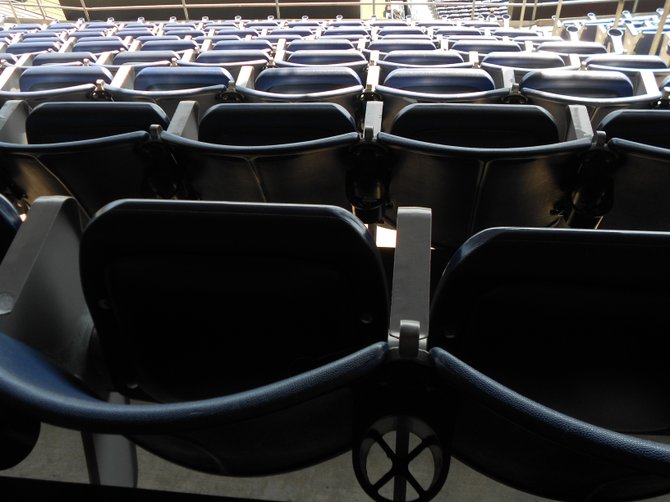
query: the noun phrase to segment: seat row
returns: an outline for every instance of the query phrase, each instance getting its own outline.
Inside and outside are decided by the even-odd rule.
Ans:
[[[423,58],[424,53],[400,52],[381,64],[366,65],[365,61],[324,66],[301,65],[291,62],[255,72],[267,64],[260,54],[255,66],[248,65],[254,61],[223,63],[229,70],[215,65],[182,63],[177,67],[157,66],[145,67],[123,66],[113,73],[105,67],[96,65],[74,66],[53,65],[24,68],[6,68],[0,76],[0,101],[22,99],[33,105],[46,101],[81,100],[154,101],[172,115],[180,100],[197,99],[203,112],[215,103],[237,101],[289,102],[326,101],[341,104],[355,116],[362,115],[365,101],[382,99],[387,105],[387,117],[393,117],[404,104],[415,102],[524,102],[529,100],[550,108],[567,104],[583,104],[594,110],[594,122],[600,119],[595,110],[611,107],[656,107],[662,96],[656,81],[661,80],[662,89],[669,72],[663,67],[651,70],[618,67],[617,64],[647,65],[648,61],[633,61],[629,58],[593,59],[588,71],[578,71],[568,66],[554,70],[532,70],[535,64],[561,64],[558,56],[495,53],[486,57],[479,68],[469,68],[457,54],[444,53],[439,55],[439,61],[455,61],[436,67],[412,67],[407,62]],[[364,77],[353,69],[367,70]],[[313,54],[305,54],[305,58],[319,57]]]
[[[109,202],[126,197],[196,199],[259,202],[327,203],[351,210],[367,222],[395,224],[397,206],[408,205],[431,207],[434,214],[433,245],[453,251],[476,231],[493,226],[565,226],[660,230],[670,228],[670,221],[659,216],[670,148],[665,133],[670,116],[666,110],[617,110],[605,115],[593,133],[587,109],[573,104],[554,115],[535,105],[465,104],[412,104],[402,109],[382,130],[383,103],[368,103],[361,134],[353,117],[341,106],[330,103],[231,103],[212,107],[200,117],[196,101],[182,101],[171,119],[157,106],[147,103],[72,102],[44,103],[31,110],[23,101],[8,101],[2,110],[3,122],[0,126],[3,191],[25,209],[39,196],[49,194],[73,194],[88,215]]]
[[[430,212],[422,209],[402,209],[393,276],[386,278],[378,251],[362,223],[340,208],[327,206],[131,200],[113,202],[87,222],[71,197],[38,198],[10,243],[0,267],[1,292],[12,297],[0,316],[0,401],[3,411],[1,465],[10,466],[29,454],[42,422],[95,434],[120,434],[165,459],[202,472],[238,476],[273,474],[318,463],[350,449],[360,486],[375,500],[433,499],[443,486],[452,454],[487,475],[537,495],[564,500],[650,496],[670,491],[670,448],[639,436],[668,430],[666,346],[662,305],[668,301],[665,270],[670,234],[553,229],[497,228],[483,231],[466,242],[448,264],[429,305]],[[115,469],[133,471],[133,459],[110,447],[110,436],[107,443],[92,441],[89,467],[104,483]],[[393,459],[392,467],[378,478],[368,469],[368,458],[375,447]],[[417,472],[411,464],[422,452],[430,458],[428,472]],[[398,438],[394,445],[384,438],[391,432]],[[385,282],[393,279],[390,302]],[[18,219],[4,203],[8,219]]]

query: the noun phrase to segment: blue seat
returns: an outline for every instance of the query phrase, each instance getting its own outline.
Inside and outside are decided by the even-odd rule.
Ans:
[[[283,36],[290,37],[288,38],[295,39],[292,37],[296,36],[300,38],[307,37],[313,35],[313,31],[308,28],[290,28],[286,29],[273,29],[271,33],[272,36],[281,38]]]
[[[106,83],[111,83],[112,75],[106,68],[97,66],[39,66],[27,68],[20,76],[20,88],[21,92],[31,92],[56,90],[61,88],[72,87],[88,84],[94,85],[97,80],[102,80]]]
[[[619,108],[652,108],[660,97],[654,75],[645,71],[638,72],[632,79],[619,71],[581,71],[564,69],[566,70],[546,70],[529,72],[519,83],[519,89],[522,95],[532,103],[540,105],[557,114],[559,109],[571,104],[580,104],[587,107],[593,124],[597,125],[606,114]]]
[[[670,219],[666,217],[669,206],[665,194],[670,182],[670,143],[667,139],[666,129],[670,124],[670,115],[667,110],[648,110],[620,109],[607,114],[596,127],[605,134],[606,148],[584,165],[581,171],[580,186],[576,198],[585,216],[582,220],[582,226],[599,226],[597,228],[631,230],[670,231]]]
[[[381,55],[392,51],[403,50],[407,51],[412,50],[435,50],[436,48],[435,44],[430,40],[402,39],[389,39],[387,40],[379,40],[371,42],[367,47],[366,51],[369,53],[371,51],[379,51]]]
[[[124,38],[129,36],[135,38],[142,36],[151,36],[153,35],[152,31],[148,28],[124,28],[115,33],[118,36]]]
[[[666,434],[670,414],[665,397],[670,375],[663,359],[668,341],[661,334],[668,322],[659,307],[668,302],[664,268],[670,243],[669,234],[637,233],[556,229],[498,228],[483,231],[472,238],[455,254],[446,269],[432,303],[429,340],[436,369],[450,388],[456,389],[452,451],[455,456],[481,472],[514,487],[547,498],[565,500],[644,498],[670,491],[670,448],[644,435]]]
[[[233,27],[231,28],[226,28],[215,31],[216,35],[235,35],[241,37],[239,38],[244,38],[249,35],[253,38],[258,37],[259,33],[257,30],[249,28],[245,29],[237,29]]]
[[[281,40],[285,40],[289,42],[302,39],[303,37],[299,35],[276,35],[272,32],[271,34],[258,36],[256,40],[264,40],[270,42],[274,46]]]
[[[462,53],[477,52],[481,54],[487,54],[491,52],[521,52],[521,46],[517,43],[513,41],[481,40],[463,40],[461,39],[449,44],[451,50],[457,51]]]
[[[56,64],[73,63],[83,63],[86,59],[90,62],[95,62],[97,58],[92,52],[70,52],[60,53],[49,52],[45,53],[36,54],[32,61],[32,66],[38,66]]]
[[[100,53],[110,51],[114,51],[127,50],[128,48],[122,40],[92,40],[80,39],[80,41],[76,42],[72,49],[73,52],[85,52]]]
[[[389,191],[391,201],[386,217],[391,222],[395,221],[394,208],[402,206],[431,207],[433,212],[433,245],[437,248],[453,251],[476,231],[493,226],[510,225],[546,227],[565,224],[563,215],[567,216],[570,210],[569,199],[574,188],[581,156],[590,150],[594,134],[587,132],[565,131],[559,120],[537,106],[502,104],[419,103],[407,106],[394,119],[388,132],[379,133],[377,143],[388,151]]]
[[[113,62],[114,65],[122,65],[126,64],[137,65],[143,65],[161,62],[168,64],[174,59],[179,59],[180,56],[174,51],[170,50],[158,50],[152,51],[147,50],[143,51],[125,51],[114,55]]]
[[[180,39],[176,40],[150,40],[143,42],[140,51],[164,51],[168,50],[177,52],[187,50],[194,50],[198,48],[198,46],[196,42],[192,40],[185,40]]]
[[[242,49],[240,50],[211,50],[200,53],[196,58],[195,63],[181,62],[179,64],[187,66],[192,65],[202,65],[221,66],[227,69],[236,78],[243,66],[252,66],[257,74],[270,62],[270,55],[268,51],[260,49]]]
[[[50,51],[58,51],[60,44],[56,42],[48,41],[43,42],[38,41],[34,42],[18,42],[8,45],[5,50],[8,54],[19,55],[29,53],[36,53]]]
[[[360,78],[351,68],[341,67],[297,67],[295,68],[270,68],[262,71],[255,80],[254,88],[238,85],[237,90],[246,100],[256,102],[286,102],[325,101],[337,103],[343,106],[352,114],[356,114],[360,107],[359,98],[363,90]]]
[[[106,203],[123,197],[139,197],[174,196],[179,181],[175,181],[174,163],[159,145],[151,145],[149,130],[153,124],[167,129],[169,122],[167,115],[156,105],[149,103],[117,103],[104,101],[74,102],[49,102],[38,105],[28,114],[25,103],[10,101],[5,104],[5,114],[10,116],[14,113],[27,115],[23,129],[28,142],[0,143],[0,155],[3,159],[3,172],[12,182],[11,191],[17,199],[29,204],[42,195],[74,195],[86,214],[93,214]],[[62,116],[67,116],[71,119],[63,123]]]
[[[434,50],[415,50],[405,51],[399,50],[390,52],[377,62],[381,69],[380,77],[383,79],[394,70],[404,68],[433,67],[441,68],[456,67],[471,67],[472,64],[464,61],[462,55],[454,51]]]
[[[369,62],[361,52],[352,50],[299,50],[289,54],[286,60],[276,60],[276,65],[280,67],[319,66],[341,66],[350,68],[357,72],[363,80]]]
[[[251,39],[253,40],[226,40],[217,42],[212,49],[216,50],[261,50],[272,51],[272,43],[268,40]]]
[[[563,68],[566,64],[559,54],[536,52],[490,52],[482,58],[480,64],[483,69],[493,73],[499,72],[507,67],[514,71],[515,82],[519,82],[527,73],[533,70],[544,69]]]
[[[80,302],[83,293],[98,334],[87,333],[79,340],[87,346],[97,336],[105,348],[104,359],[115,389],[150,402],[142,405],[110,404],[94,396],[87,387],[95,383],[73,378],[73,368],[86,362],[86,355],[71,345],[66,357],[73,357],[74,364],[63,363],[63,354],[53,362],[45,356],[44,334],[26,327],[0,335],[4,359],[0,372],[0,399],[48,422],[75,429],[126,434],[151,452],[192,469],[227,475],[256,475],[282,472],[321,462],[351,448],[355,389],[385,361],[388,319],[386,284],[379,254],[364,225],[342,209],[324,206],[271,205],[173,201],[121,201],[104,208],[85,228],[78,246],[78,210],[71,199],[48,199],[34,206],[35,216],[23,234],[45,219],[57,221],[41,239],[40,250],[30,249],[33,261],[44,264],[60,237],[60,251],[67,250],[67,260],[61,259],[59,292],[70,289],[69,313],[87,315]],[[78,326],[65,323],[51,339],[76,340]],[[251,339],[255,340],[254,365],[239,356]],[[29,267],[29,276],[54,280],[42,269]],[[53,318],[53,304],[44,295],[40,307]],[[117,313],[112,317],[101,298],[107,298]],[[190,351],[182,350],[185,331],[190,339]],[[222,328],[220,315],[236,312]],[[271,235],[282,236],[270,245],[264,239]],[[136,308],[139,295],[144,298],[142,310]],[[225,275],[228,288],[221,288],[219,281]],[[261,432],[268,437],[260,443],[255,440]],[[113,267],[114,281],[104,279]],[[166,259],[174,273],[165,274]],[[212,227],[227,229],[224,233],[210,231]],[[107,389],[98,385],[93,388],[101,393]],[[265,315],[254,315],[261,306]],[[315,337],[315,325],[323,325]],[[133,359],[114,355],[133,354]],[[208,336],[214,328],[220,335]],[[178,353],[179,368],[173,362]]]
[[[392,120],[406,105],[418,102],[465,102],[476,103],[497,102],[509,93],[509,88],[497,88],[493,78],[483,70],[467,68],[400,68],[392,71],[384,80],[383,84],[376,86],[376,91],[381,97],[384,102],[384,130],[388,131]]]
[[[107,90],[115,101],[150,101],[160,106],[169,116],[173,115],[180,101],[187,99],[197,101],[203,113],[210,107],[225,99],[225,93],[230,83],[235,79],[227,69],[217,66],[204,66],[184,65],[175,67],[161,66],[151,66],[140,69],[136,74],[132,89],[108,86]]]
[[[322,37],[346,37],[353,40],[369,37],[370,35],[369,31],[362,27],[356,26],[344,26],[340,27],[335,27],[329,28],[322,33]]]
[[[16,71],[16,87],[12,86],[7,90],[0,91],[0,101],[22,99],[32,106],[44,101],[55,100],[67,100],[82,101],[88,99],[95,99],[100,96],[97,92],[96,82],[102,81],[103,85],[112,82],[112,74],[108,69],[101,66],[79,66],[67,65],[46,65],[21,68],[9,68]]]
[[[260,202],[325,203],[351,209],[355,202],[349,199],[348,186],[358,173],[356,152],[360,142],[355,121],[345,109],[335,103],[227,103],[212,107],[202,116],[197,137],[184,138],[165,132],[160,136],[170,148],[198,197],[208,200],[226,200]]]
[[[547,42],[539,44],[538,49],[540,51],[554,52],[562,54],[577,54],[581,55],[604,54],[608,52],[605,46],[599,43],[593,42]]]
[[[134,81],[134,89],[141,91],[165,91],[200,88],[215,86],[221,86],[225,87],[233,79],[230,73],[223,68],[211,67],[149,67],[139,70]]]
[[[663,80],[667,78],[670,74],[670,69],[661,57],[655,55],[621,54],[596,54],[588,57],[584,62],[588,70],[611,70],[623,72],[633,78],[641,69],[652,73],[661,87],[663,86]]]
[[[349,41],[340,39],[318,38],[320,39],[308,40],[294,40],[288,44],[287,49],[290,52],[302,50],[354,50],[354,45]]]
[[[167,35],[175,35],[182,39],[183,39],[187,36],[194,38],[205,35],[205,31],[194,29],[170,28],[163,31]]]

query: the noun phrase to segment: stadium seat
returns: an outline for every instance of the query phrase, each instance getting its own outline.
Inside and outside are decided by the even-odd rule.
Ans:
[[[44,65],[40,66],[22,68],[18,67],[9,68],[3,74],[3,84],[0,88],[0,101],[16,99],[22,99],[33,105],[44,101],[63,100],[83,100],[96,98],[97,82],[108,85],[112,80],[112,73],[102,66]]]
[[[454,51],[434,50],[425,51],[421,50],[401,51],[390,51],[381,59],[376,62],[381,69],[381,78],[385,78],[389,73],[396,69],[405,68],[427,67],[436,68],[463,67],[471,67],[472,63],[464,61],[462,55]]]
[[[254,74],[257,74],[266,67],[270,60],[270,55],[267,50],[259,49],[251,49],[227,50],[211,50],[199,53],[194,62],[187,62],[181,61],[177,64],[184,66],[217,66],[225,68],[235,79],[239,74],[243,66],[251,66],[254,70]]]
[[[670,219],[665,216],[668,209],[667,199],[664,195],[668,185],[668,167],[670,163],[670,144],[665,133],[670,122],[670,112],[666,110],[617,110],[607,115],[596,128],[604,134],[602,149],[581,168],[577,203],[585,208],[584,213],[591,216],[591,226],[606,229],[670,231]]]
[[[173,162],[160,146],[150,140],[149,128],[155,124],[167,129],[170,120],[161,109],[150,103],[78,102],[46,102],[30,110],[22,101],[8,101],[3,108],[3,122],[0,126],[0,155],[4,160],[2,168],[6,178],[13,182],[7,187],[17,200],[31,204],[40,195],[74,195],[86,213],[92,215],[107,202],[126,197],[171,197],[178,193],[179,179],[174,170]],[[63,115],[72,118],[65,124],[61,123]]]
[[[670,413],[665,396],[670,379],[664,356],[668,342],[663,333],[668,321],[661,306],[669,301],[663,270],[670,244],[669,234],[633,233],[558,229],[496,228],[475,235],[456,253],[446,269],[432,303],[429,342],[437,371],[455,392],[453,455],[481,472],[514,487],[542,497],[563,500],[595,500],[640,499],[670,491],[670,447],[644,438],[644,434],[662,434],[668,430]]]
[[[361,104],[360,97],[364,89],[359,76],[351,68],[341,67],[298,67],[294,68],[269,68],[262,71],[253,83],[249,79],[242,81],[238,79],[237,92],[249,102],[330,102],[340,104],[354,116],[359,112]]]
[[[480,62],[481,68],[490,72],[495,75],[500,73],[505,68],[513,69],[515,82],[519,82],[527,73],[533,70],[545,69],[562,68],[566,67],[564,60],[557,54],[533,52],[490,52],[483,57]]]
[[[430,207],[433,211],[433,243],[434,247],[454,250],[479,230],[493,226],[510,225],[547,227],[565,225],[564,217],[571,211],[570,201],[580,163],[580,157],[590,150],[593,137],[584,108],[572,106],[560,121],[541,108],[527,105],[420,103],[407,106],[394,119],[388,132],[379,132],[377,143],[388,151],[389,191],[391,202],[386,217],[392,224],[394,220],[393,207],[406,206]],[[561,121],[569,123],[567,132],[562,129]]]
[[[278,59],[275,60],[277,67],[325,66],[340,66],[350,68],[357,72],[364,79],[367,68],[368,62],[363,53],[352,50],[299,50],[289,54],[286,60]]]
[[[143,66],[160,64],[165,65],[170,64],[172,60],[177,60],[181,58],[176,52],[171,50],[157,51],[147,51],[125,51],[114,55],[113,62],[114,66],[128,65]]]
[[[106,207],[85,227],[79,246],[80,218],[72,198],[49,198],[37,201],[17,236],[15,252],[21,252],[18,271],[0,267],[3,284],[17,290],[17,301],[9,314],[21,328],[2,322],[0,380],[0,399],[50,423],[79,430],[125,434],[153,453],[190,468],[216,474],[257,475],[283,472],[326,460],[351,448],[355,388],[385,360],[389,310],[385,279],[378,252],[365,227],[345,211],[334,207],[173,201],[121,201]],[[90,363],[111,375],[114,389],[149,402],[141,405],[111,404],[97,397],[110,388],[76,370]],[[51,297],[57,293],[68,295],[68,306],[57,313]],[[58,281],[53,289],[43,288],[37,298],[32,283]],[[50,342],[72,343],[53,359]],[[240,356],[253,339],[255,347],[252,361]],[[91,319],[95,322],[83,330],[72,319]],[[103,353],[86,349],[99,336]],[[30,315],[38,322],[20,322]],[[183,350],[186,332],[190,350]],[[58,257],[57,277],[52,266]]]
[[[510,92],[512,81],[508,82],[506,86],[496,87],[494,80],[486,71],[480,69],[458,68],[404,68],[394,70],[386,76],[382,84],[376,86],[375,90],[384,102],[384,119],[383,130],[388,131],[392,120],[408,104],[420,102],[454,102],[485,103],[498,102]]]
[[[198,44],[192,40],[176,39],[178,40],[148,40],[143,42],[140,51],[174,51],[176,52],[190,50],[194,50],[198,48]]]
[[[333,38],[318,38],[320,39],[308,40],[296,40],[289,43],[286,50],[290,52],[301,50],[351,50],[355,49],[354,45],[348,40]]]
[[[225,200],[258,202],[325,203],[351,209],[357,200],[350,200],[350,188],[359,174],[364,175],[368,167],[364,165],[367,158],[359,150],[360,139],[354,119],[343,107],[330,103],[231,103],[214,106],[204,114],[200,123],[196,127],[198,111],[195,103],[183,102],[173,118],[173,127],[160,134],[189,181],[191,190],[200,198],[207,200]],[[179,124],[185,124],[180,131],[176,130]]]
[[[623,73],[615,71],[544,70],[528,73],[519,83],[519,91],[530,103],[537,104],[546,108],[556,116],[561,113],[557,110],[569,104],[580,104],[587,107],[593,124],[597,125],[607,113],[619,108],[650,108],[655,106],[660,96],[653,74],[642,70],[632,79]]]
[[[87,60],[92,63],[95,63],[97,58],[92,52],[70,52],[60,53],[48,52],[44,53],[36,54],[32,60],[32,66],[38,66],[56,64],[65,64],[69,63],[74,64],[83,64]]]
[[[127,79],[123,81],[118,75],[113,84],[106,89],[115,101],[150,101],[159,105],[168,115],[172,116],[180,101],[186,99],[197,100],[203,112],[223,99],[230,83],[235,81],[233,77],[225,68],[214,66],[150,66],[136,71],[133,79],[133,72],[128,72]]]
[[[588,57],[584,62],[586,68],[592,70],[611,70],[623,72],[630,76],[634,75],[641,70],[652,72],[660,85],[664,79],[670,75],[670,69],[664,61],[659,56],[649,55],[625,54],[599,54]]]

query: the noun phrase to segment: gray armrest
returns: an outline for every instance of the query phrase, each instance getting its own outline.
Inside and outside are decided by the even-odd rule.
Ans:
[[[79,244],[82,225],[80,209],[75,200],[68,197],[52,196],[37,199],[28,214],[28,218],[21,226],[4,259],[0,265],[0,330],[44,353],[72,374],[88,378],[96,374],[99,369],[94,369],[92,374],[86,366],[92,325],[81,287],[79,271]]]
[[[199,106],[197,101],[181,101],[177,107],[168,127],[167,132],[186,138],[194,140],[198,140],[198,110]]]
[[[410,207],[402,207],[398,209],[397,224],[397,236],[393,275],[392,296],[388,343],[391,348],[399,347],[401,356],[417,357],[419,350],[425,350],[429,326],[431,234],[431,210],[426,208]]]

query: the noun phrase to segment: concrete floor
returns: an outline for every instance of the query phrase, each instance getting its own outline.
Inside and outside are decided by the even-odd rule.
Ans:
[[[161,490],[282,501],[308,501],[312,502],[341,501],[361,502],[369,500],[359,487],[353,473],[349,453],[314,467],[283,475],[255,478],[232,478],[208,475],[188,470],[166,462],[140,449],[139,453],[139,487]],[[79,433],[43,425],[41,437],[33,453],[18,466],[2,472],[2,475],[87,483],[88,479]],[[448,480],[443,490],[435,500],[442,500],[490,502],[496,501],[525,502],[547,500],[517,491],[482,476],[453,459]],[[670,502],[670,495],[649,500]]]

